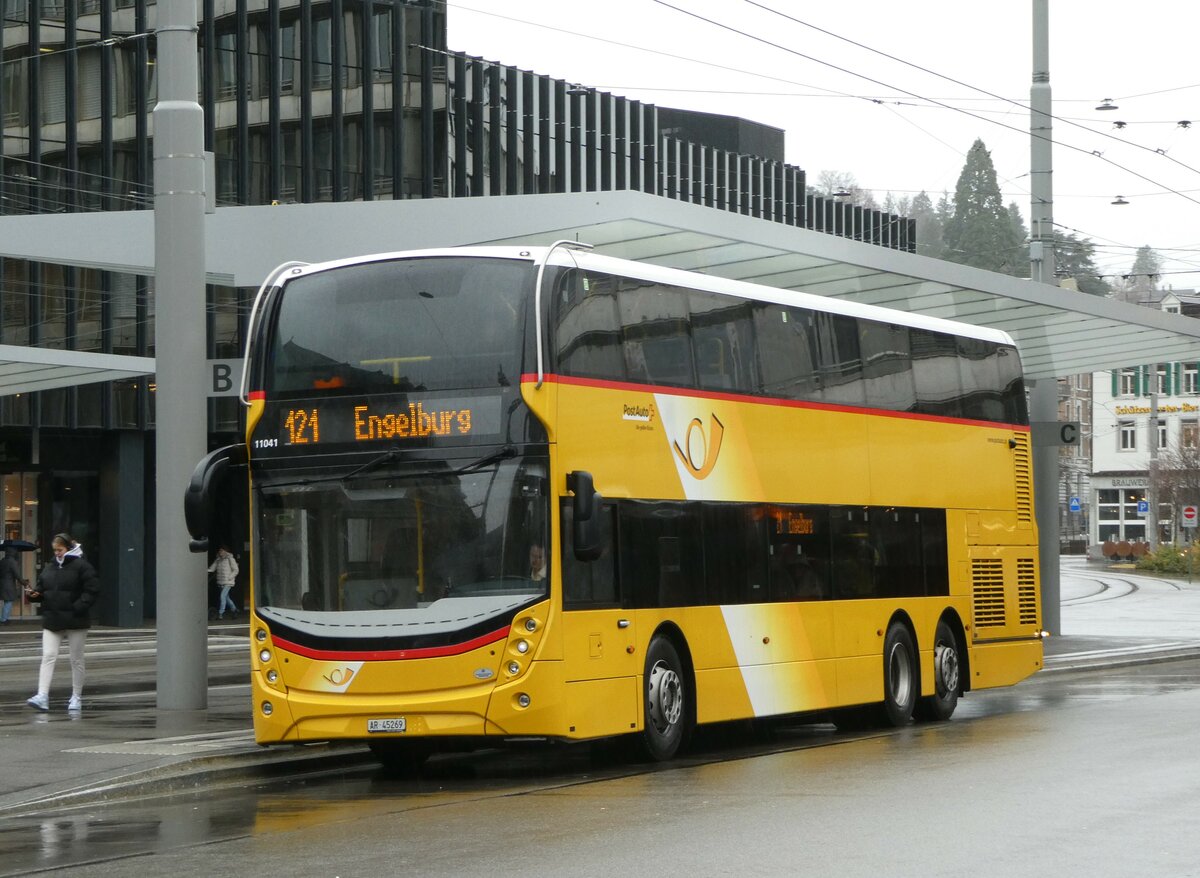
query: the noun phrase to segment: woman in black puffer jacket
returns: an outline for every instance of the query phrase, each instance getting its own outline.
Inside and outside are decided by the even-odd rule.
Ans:
[[[63,639],[68,639],[72,674],[72,694],[68,704],[68,711],[80,711],[85,672],[84,651],[87,631],[90,625],[90,610],[96,599],[100,588],[95,570],[83,556],[81,547],[66,534],[57,534],[51,542],[55,560],[45,566],[39,578],[36,589],[30,593],[30,600],[41,603],[43,626],[43,652],[37,693],[27,701],[30,706],[44,711],[49,709],[49,687]]]

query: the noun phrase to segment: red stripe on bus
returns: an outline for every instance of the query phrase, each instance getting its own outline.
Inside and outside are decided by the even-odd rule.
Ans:
[[[459,655],[506,638],[511,630],[510,625],[465,642],[436,647],[427,647],[412,649],[382,650],[342,650],[314,649],[277,637],[273,640],[277,648],[315,660],[336,661],[391,661]]]
[[[834,412],[858,414],[934,422],[971,425],[1013,430],[1019,432],[1030,432],[1029,426],[946,416],[842,405],[810,401],[794,400],[689,388],[681,388],[625,382],[611,380],[546,374],[543,380],[548,383],[632,392],[638,392],[756,404]],[[537,374],[529,373],[521,375],[522,383],[537,383]]]
[[[266,392],[260,390],[258,391],[250,391],[248,394],[248,399],[252,401],[261,400],[266,400]]]

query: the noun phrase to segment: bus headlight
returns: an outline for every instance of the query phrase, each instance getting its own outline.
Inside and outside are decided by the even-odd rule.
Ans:
[[[531,703],[531,699],[529,695],[525,693],[520,693],[516,699],[518,706],[522,708],[528,708]]]
[[[521,667],[519,663],[515,660],[509,662],[507,668],[509,674],[514,676],[520,673]]]
[[[518,653],[524,654],[529,651],[530,645],[528,641],[522,639],[516,642],[515,647]]]
[[[276,683],[278,679],[278,674],[276,670],[272,668],[267,671],[266,676],[267,681],[272,684]]]
[[[262,628],[258,628],[255,633],[256,639],[260,642],[265,642],[267,638],[267,631]]]
[[[260,651],[259,656],[260,661],[265,664],[270,662],[271,658],[271,653],[268,649],[264,649]]]
[[[269,701],[264,701],[261,705],[261,710],[264,716],[271,716],[273,712],[273,704]]]
[[[531,633],[537,630],[538,624],[536,619],[532,618],[527,618],[524,624],[525,630]]]

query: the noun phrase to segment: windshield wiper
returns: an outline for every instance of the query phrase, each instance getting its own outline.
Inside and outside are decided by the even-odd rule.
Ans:
[[[401,453],[401,449],[397,446],[393,446],[378,456],[368,461],[344,476],[339,478],[343,481],[349,481],[361,475],[376,469],[384,464],[392,461]]]
[[[263,487],[278,488],[305,486],[330,482],[339,482],[344,483],[356,480],[386,464],[395,461],[403,451],[398,447],[393,447],[344,475],[332,475],[267,485]],[[447,470],[436,468],[415,469],[393,474],[391,478],[404,479],[436,475],[454,476],[472,473],[497,462],[516,456],[518,452],[514,445],[506,445],[496,451],[456,468]]]
[[[516,448],[512,445],[506,445],[491,454],[486,455],[473,462],[451,471],[451,473],[456,475],[470,473],[496,462],[516,456],[518,452]]]

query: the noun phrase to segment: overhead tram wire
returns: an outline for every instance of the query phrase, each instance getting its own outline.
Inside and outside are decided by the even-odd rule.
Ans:
[[[664,58],[696,64],[727,72],[740,74],[766,80],[823,91],[832,96],[872,102],[877,102],[875,98],[843,92],[764,73],[721,64],[704,59],[681,55],[634,44],[570,30],[539,22],[522,19],[443,0],[437,4],[445,8],[453,8],[507,21],[518,24],[547,30],[557,33],[589,40],[625,49],[630,49]],[[422,46],[417,47],[451,56],[455,56],[463,53]]]
[[[1019,101],[996,94],[985,89],[959,80],[952,77],[898,57],[823,28],[780,11],[755,0],[742,0],[747,4],[771,13],[797,24],[804,26],[854,46],[876,54],[888,59],[907,66],[936,77],[987,96],[994,99],[1000,100],[1027,111],[1030,109],[1027,105]],[[1048,114],[1052,120],[1064,123],[1115,141],[1122,144],[1140,149],[1160,156],[1174,162],[1184,168],[1195,173],[1200,174],[1200,170],[1193,167],[1172,157],[1164,150],[1157,149],[1126,140],[1101,129],[1094,129],[1086,125],[1081,124],[1065,117],[1061,117],[1053,114]],[[1081,149],[1058,141],[1051,139],[1051,143],[1065,146],[1071,149]],[[942,104],[938,104],[948,109],[955,110],[959,112],[968,112]],[[1139,176],[1134,172],[1115,163],[1112,164],[1117,167]],[[809,58],[809,56],[801,55],[801,56],[822,64],[827,63],[814,58]],[[662,0],[654,0],[655,3],[673,8]],[[1178,194],[1182,194],[1172,189],[1167,190]],[[748,34],[744,34],[754,39],[759,39]],[[842,71],[842,68],[834,68]],[[929,100],[925,98],[920,98],[923,100]],[[868,78],[868,81],[875,81]],[[734,30],[740,34],[742,32]],[[968,113],[973,116],[976,114]],[[976,115],[975,118],[981,118]],[[1156,182],[1155,185],[1161,185]]]
[[[0,60],[0,64],[27,62],[36,59],[43,59],[69,53],[76,53],[87,49],[98,48],[118,47],[130,41],[155,36],[154,30],[130,34],[115,34],[106,38],[101,38],[84,43],[78,43],[74,46],[43,50],[35,55],[29,55],[7,58]],[[88,29],[88,33],[100,33],[92,29]]]
[[[891,88],[913,97],[962,114],[972,118],[1016,132],[1024,136],[1030,136],[1028,131],[960,109],[854,71],[815,57],[737,28],[714,20],[662,0],[653,0],[653,2],[727,31],[799,57],[886,88]],[[1092,156],[1122,171],[1145,181],[1167,192],[1173,193],[1198,205],[1200,201],[1125,166],[1094,150],[1090,150],[1040,135],[1034,135],[1069,150]]]
[[[488,16],[515,23],[634,50],[666,58],[699,64],[716,69],[809,88],[822,88],[785,78],[631,44],[488,11],[465,5],[440,0],[439,5]],[[867,81],[887,89],[893,89],[929,105],[952,111],[1027,136],[1028,131],[957,108],[940,100],[927,97],[846,69],[705,17],[661,0],[653,0],[658,4],[712,25]],[[1174,194],[1200,205],[1200,201],[1121,164],[1094,150],[1090,150],[1051,138],[1050,142],[1069,150],[1094,157],[1117,169],[1150,183],[1166,194]],[[877,104],[885,104],[884,99],[841,92],[831,89],[822,89],[832,95],[857,99]],[[1195,170],[1183,163],[1155,150],[1115,138],[1120,142],[1147,150],[1163,156],[1190,170]],[[1016,101],[991,94],[981,89],[974,89],[995,99],[1008,102],[1024,109],[1029,109]],[[419,45],[418,48],[451,56],[462,54]],[[1091,133],[1100,133],[1084,126],[1076,126]],[[954,82],[950,77],[942,77]]]

